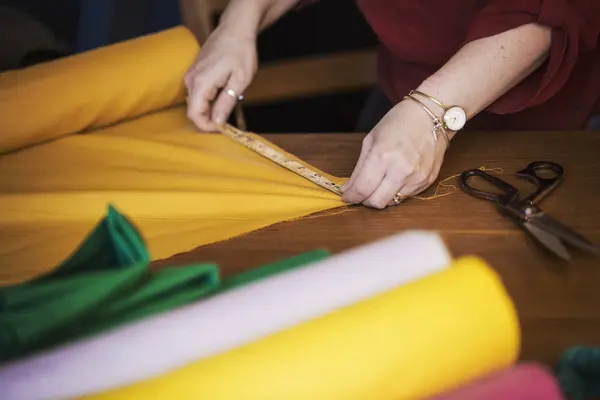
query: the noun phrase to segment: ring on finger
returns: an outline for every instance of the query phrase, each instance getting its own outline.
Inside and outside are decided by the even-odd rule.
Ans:
[[[244,98],[244,96],[240,94],[239,96],[233,89],[227,88],[225,91],[228,95],[238,100],[238,101],[242,101]]]
[[[408,196],[404,195],[399,192],[394,195],[393,200],[394,204],[397,205],[401,203],[406,200]]]

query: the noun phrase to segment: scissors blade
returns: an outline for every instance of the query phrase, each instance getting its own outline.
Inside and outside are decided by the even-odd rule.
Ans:
[[[571,259],[570,255],[567,250],[560,241],[557,236],[555,236],[542,229],[541,229],[534,225],[530,222],[526,222],[522,224],[532,235],[534,237],[548,249],[561,258],[568,261]]]
[[[600,254],[600,248],[592,243],[572,229],[564,225],[555,219],[544,213],[541,214],[530,219],[530,223],[534,226],[550,234],[559,238],[568,243],[585,251],[596,254]]]

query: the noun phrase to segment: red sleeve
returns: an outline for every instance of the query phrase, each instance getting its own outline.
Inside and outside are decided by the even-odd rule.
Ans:
[[[467,42],[494,35],[530,23],[538,23],[552,28],[552,41],[548,60],[544,65],[499,99],[488,108],[489,111],[499,114],[513,113],[543,103],[552,97],[565,85],[578,58],[583,53],[597,51],[600,28],[600,0],[490,0],[477,14],[469,30]]]

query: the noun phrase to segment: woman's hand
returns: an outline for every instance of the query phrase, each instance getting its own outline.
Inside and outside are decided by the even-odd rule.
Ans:
[[[430,116],[414,101],[407,99],[395,106],[365,138],[359,160],[350,179],[342,188],[344,201],[358,203],[377,208],[383,208],[394,203],[394,197],[398,192],[400,198],[414,196],[431,185],[437,177],[443,161],[446,144],[443,138],[435,141],[432,134],[433,125]],[[416,89],[433,97],[445,104],[460,105],[467,113],[468,119],[472,118],[536,70],[549,55],[552,35],[551,28],[532,23],[498,34],[473,41],[465,45],[441,68],[428,78]],[[450,140],[455,133],[448,130]]]
[[[381,209],[394,204],[394,198],[397,193],[401,198],[414,196],[429,187],[436,179],[442,164],[446,147],[445,140],[441,137],[436,141],[432,135],[433,122],[419,104],[407,99],[398,104],[390,110],[364,139],[361,152],[355,169],[348,182],[342,187],[343,199],[350,203],[361,203],[367,206]]]
[[[242,95],[256,74],[257,64],[256,36],[251,34],[240,34],[224,25],[220,25],[210,36],[202,47],[195,62],[185,75],[185,83],[188,93],[188,108],[187,115],[201,131],[215,131],[217,125],[225,122],[235,106],[238,99],[226,92],[230,88],[237,96]]]

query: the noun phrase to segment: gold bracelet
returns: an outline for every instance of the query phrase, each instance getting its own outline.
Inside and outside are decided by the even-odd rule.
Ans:
[[[439,106],[444,110],[448,109],[447,108],[445,105],[436,99],[419,91],[415,90],[411,90],[409,93],[409,96],[412,96],[414,94],[420,95],[421,96],[427,98]]]
[[[433,127],[432,131],[435,141],[439,140],[440,132],[446,143],[446,148],[447,150],[450,144],[449,138],[443,124],[437,116],[424,104],[422,102],[411,95],[408,95],[403,98],[405,99],[409,99],[414,101],[422,107],[429,115],[433,121]]]
[[[408,95],[414,98],[413,94],[417,94],[426,98],[433,102],[443,109],[442,121],[443,121],[444,128],[456,132],[463,128],[467,121],[467,115],[464,109],[458,106],[447,106],[438,100],[426,94],[416,90],[411,90]]]

